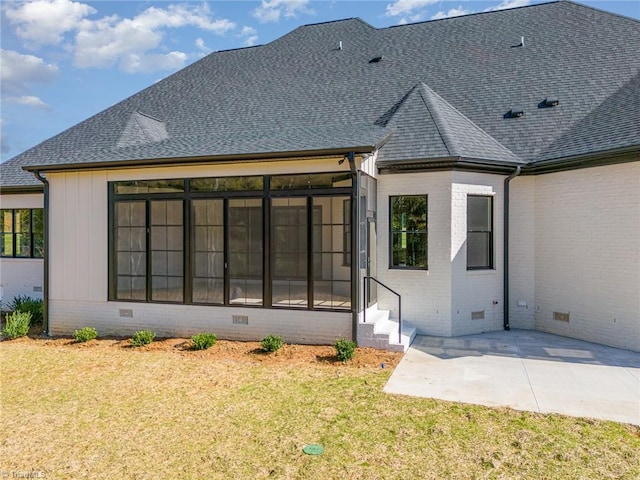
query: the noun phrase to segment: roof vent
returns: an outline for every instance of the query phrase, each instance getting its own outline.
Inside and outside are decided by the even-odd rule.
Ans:
[[[512,107],[512,108],[506,115],[505,113],[505,118],[516,118],[521,117],[524,115],[524,111],[522,107]]]
[[[541,102],[538,106],[538,108],[545,108],[554,107],[558,105],[559,105],[559,101],[558,97],[547,97],[546,99]]]
[[[376,63],[380,62],[383,58],[383,56],[378,56],[373,58],[367,63]]]

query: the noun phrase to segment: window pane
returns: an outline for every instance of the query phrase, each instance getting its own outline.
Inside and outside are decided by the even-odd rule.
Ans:
[[[228,264],[229,270],[229,302],[233,304],[259,305],[263,304],[263,199],[230,199],[228,203],[229,233]]]
[[[322,188],[352,187],[352,178],[350,172],[340,172],[338,173],[326,173],[295,175],[280,175],[271,177],[270,184],[271,190],[315,189]]]
[[[114,210],[115,231],[114,235],[116,243],[115,247],[116,262],[115,266],[116,284],[116,298],[120,300],[146,300],[146,209],[145,202],[116,202]]]
[[[263,190],[263,176],[253,176],[251,177],[227,177],[207,178],[191,179],[191,191],[198,192],[215,192],[238,191],[248,191]]]
[[[272,306],[304,307],[308,306],[307,277],[307,240],[308,236],[307,213],[307,198],[276,198],[272,200],[271,214],[272,226],[271,248],[272,274]]]
[[[183,224],[183,200],[155,200],[150,202],[151,216],[151,255],[152,289],[151,300],[181,302],[183,299]]]
[[[194,250],[192,255],[193,269],[193,283],[192,302],[197,303],[207,303],[220,304],[224,302],[224,238],[223,215],[223,199],[209,199],[207,200],[195,200],[191,202],[193,226],[191,242]]]
[[[33,234],[32,238],[33,244],[33,256],[37,258],[42,258],[44,254],[44,209],[32,209],[32,230]]]
[[[467,243],[467,264],[468,268],[491,268],[490,235],[488,232],[468,232]]]
[[[391,267],[422,268],[427,269],[427,196],[398,196],[390,198],[391,210],[391,239],[392,243],[391,262]]]
[[[467,196],[467,229],[470,231],[489,231],[491,224],[491,197],[481,196]]]
[[[160,193],[176,193],[184,191],[184,180],[139,180],[135,181],[128,181],[116,182],[114,190],[116,194],[137,194]]]
[[[493,269],[492,204],[493,198],[489,196],[477,196],[469,195],[467,198],[467,268],[471,269],[478,268]]]
[[[13,256],[14,252],[13,237],[13,210],[8,209],[0,210],[0,239],[1,243],[0,248],[0,255],[5,256]]]

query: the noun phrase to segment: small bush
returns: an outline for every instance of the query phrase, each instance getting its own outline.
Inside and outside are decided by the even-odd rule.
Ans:
[[[29,312],[23,312],[15,311],[6,317],[6,325],[2,332],[6,336],[12,339],[25,336],[28,333],[32,318],[32,314]]]
[[[217,339],[216,335],[214,333],[210,333],[204,332],[206,333],[200,333],[195,335],[191,338],[192,344],[192,348],[195,350],[203,350],[207,349],[211,347],[216,343]]]
[[[341,361],[345,363],[349,360],[353,358],[355,352],[356,344],[355,342],[350,340],[344,339],[338,339],[335,345],[337,356]]]
[[[73,336],[76,342],[86,342],[97,338],[97,332],[95,328],[91,327],[84,327],[74,331]]]
[[[154,340],[155,336],[155,332],[148,330],[142,330],[134,333],[132,337],[132,346],[137,347],[150,344]]]
[[[43,320],[43,301],[40,299],[35,299],[25,295],[19,295],[15,297],[9,305],[10,309],[15,312],[31,313],[31,325],[41,324]]]
[[[270,335],[261,340],[261,345],[264,351],[269,352],[275,352],[279,350],[283,346],[284,342],[281,336],[277,335]]]

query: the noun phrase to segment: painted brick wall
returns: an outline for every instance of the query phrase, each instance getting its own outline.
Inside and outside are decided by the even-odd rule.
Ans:
[[[387,174],[378,176],[378,209],[377,276],[379,280],[388,285],[402,295],[403,299],[402,309],[403,319],[417,327],[419,333],[432,335],[451,336],[451,190],[452,172],[433,172],[431,173]],[[395,195],[419,195],[428,195],[428,270],[414,270],[390,269],[389,248],[389,197]],[[391,318],[397,318],[397,298],[378,288],[379,309],[391,310]]]
[[[501,330],[503,326],[502,292],[503,288],[503,188],[504,176],[464,172],[454,172],[451,188],[451,240],[452,296],[451,301],[452,335],[462,335]],[[493,225],[494,269],[467,271],[466,243],[467,239],[467,195],[484,195],[493,197]],[[472,312],[482,312],[483,318],[472,318]]]
[[[0,261],[0,301],[3,307],[11,302],[15,296],[21,295],[25,295],[35,298],[42,298],[43,280],[43,259],[24,259],[2,258]]]
[[[197,333],[206,331],[215,333],[219,339],[241,340],[242,341],[259,340],[270,334],[279,334],[288,342],[304,344],[333,344],[339,338],[352,338],[352,321],[350,312],[320,312],[258,309],[254,308],[219,307],[141,303],[52,300],[50,304],[51,325],[50,332],[54,335],[71,334],[74,330],[87,326],[95,327],[101,336],[129,336],[140,329],[151,329],[160,337],[173,337],[188,338]],[[247,324],[233,324],[233,315],[247,316]],[[132,316],[121,316],[121,310],[129,310]]]
[[[509,318],[511,327],[521,329],[535,329],[535,268],[536,264],[535,255],[535,195],[536,176],[521,176],[512,180],[510,184],[510,239],[509,250],[510,254],[509,275]]]
[[[536,178],[535,210],[535,253],[536,329],[618,347],[640,351],[640,162],[543,175]],[[554,320],[554,312],[569,314],[569,322]]]

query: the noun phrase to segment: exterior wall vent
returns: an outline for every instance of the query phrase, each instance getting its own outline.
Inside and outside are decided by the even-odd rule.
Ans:
[[[244,315],[232,315],[232,323],[235,324],[244,325],[248,325],[248,316]]]
[[[523,116],[524,115],[524,111],[522,107],[516,106],[518,107],[512,107],[510,111],[505,115],[505,118],[518,118]]]
[[[485,318],[485,314],[484,309],[483,311],[479,311],[471,312],[471,319],[474,320],[484,319]]]
[[[568,313],[556,312],[554,310],[553,315],[554,320],[558,321],[567,322],[567,324],[570,320],[570,314],[567,312]]]
[[[538,106],[538,108],[547,108],[554,107],[558,105],[559,105],[559,101],[558,97],[548,97],[542,101]]]

